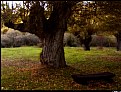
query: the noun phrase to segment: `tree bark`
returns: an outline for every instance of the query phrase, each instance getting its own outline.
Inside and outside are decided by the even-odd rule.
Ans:
[[[43,43],[42,51],[40,55],[40,62],[45,65],[54,67],[56,68],[65,67],[66,65],[64,53],[63,40],[65,27],[66,23],[64,18],[63,21],[59,21],[59,26],[56,28],[54,29],[56,30],[50,33],[46,33],[45,36]],[[63,26],[60,26],[61,25]]]

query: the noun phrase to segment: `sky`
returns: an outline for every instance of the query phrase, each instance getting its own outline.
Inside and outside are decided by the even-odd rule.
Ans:
[[[9,3],[11,9],[12,2],[13,2],[13,6],[15,7],[16,3],[19,4],[19,2],[22,6],[23,5],[23,1],[12,1],[7,1]],[[6,3],[6,1],[4,1],[3,2],[4,3]],[[1,2],[2,3],[2,0]]]
[[[18,5],[20,3],[22,5],[23,5],[23,1],[6,1],[11,5],[12,3],[13,2],[14,7],[16,2]],[[88,2],[92,2],[90,1],[83,1],[84,3]],[[3,1],[5,3],[7,2],[5,1]],[[1,2],[2,2],[2,1],[1,1]]]
[[[20,4],[23,8],[23,1],[7,1],[8,4],[9,2],[10,9],[12,6],[12,2],[14,7],[15,7],[17,2],[17,4],[21,3]],[[3,1],[3,3],[5,3],[6,5],[6,1]],[[2,1],[0,2],[2,3]]]
[[[23,8],[23,1],[7,1],[9,4],[10,8],[12,8],[12,4],[13,2],[13,7],[15,7],[16,3],[19,4],[20,3]],[[90,1],[83,1],[84,5],[85,4],[88,2],[92,2]],[[6,1],[3,1],[3,3],[6,3]],[[1,2],[2,4],[2,1]]]

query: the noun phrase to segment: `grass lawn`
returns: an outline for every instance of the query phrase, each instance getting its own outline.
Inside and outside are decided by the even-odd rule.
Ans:
[[[83,48],[79,47],[65,47],[65,56],[68,67],[59,69],[47,68],[41,65],[39,61],[39,56],[42,49],[41,48],[33,47],[20,47],[16,48],[1,48],[1,89],[4,90],[121,90],[121,52],[117,52],[115,48],[105,48],[102,50],[100,50],[96,48],[91,48],[91,51],[84,51]],[[96,81],[98,82],[93,81],[87,85],[76,84],[71,77],[71,73],[72,74],[76,73],[85,74],[103,72],[111,72],[116,74],[117,75],[113,78],[115,82],[113,83],[108,83],[104,81]]]

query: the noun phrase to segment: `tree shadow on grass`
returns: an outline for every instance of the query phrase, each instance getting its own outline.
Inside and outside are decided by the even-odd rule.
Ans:
[[[80,73],[80,70],[78,69],[73,68],[75,67],[69,66],[68,66],[64,68],[59,68],[47,67],[39,63],[37,64],[30,65],[33,67],[29,68],[31,67],[27,68],[23,68],[19,69],[19,72],[30,72],[29,81],[30,79],[33,83],[33,85],[35,85],[35,81],[38,81],[38,84],[37,82],[35,87],[31,87],[34,89],[40,87],[41,84],[41,88],[39,89],[62,89],[64,90],[69,89],[67,90],[72,89],[77,89],[77,88],[82,86],[74,82],[71,76],[71,75],[77,73],[75,74]],[[75,85],[77,86],[74,86]]]

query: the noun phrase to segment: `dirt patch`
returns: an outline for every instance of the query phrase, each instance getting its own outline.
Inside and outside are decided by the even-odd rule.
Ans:
[[[39,66],[40,62],[36,62],[28,60],[9,60],[5,59],[7,60],[1,60],[1,64],[2,66],[0,67],[8,67],[13,66],[21,68],[23,67],[21,66],[26,67],[32,67],[34,65],[35,67],[35,64],[38,64]]]
[[[13,71],[17,73],[18,71],[19,73],[30,72],[32,78],[33,77],[40,77],[40,75],[45,75],[45,74],[47,70],[45,65],[43,65],[39,62],[30,61],[24,60],[2,60],[1,64],[1,68],[7,68],[14,67],[14,70],[16,71]]]

